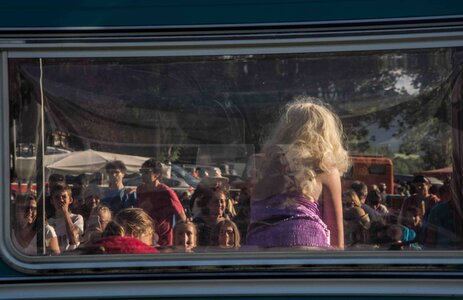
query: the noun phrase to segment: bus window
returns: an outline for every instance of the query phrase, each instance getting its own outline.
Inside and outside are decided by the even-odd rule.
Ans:
[[[385,175],[386,173],[386,167],[383,165],[372,165],[368,168],[369,174],[376,175]]]
[[[11,56],[8,60],[9,114],[11,126],[11,201],[13,226],[9,227],[14,250],[28,256],[60,255],[65,259],[72,257],[103,257],[107,254],[154,254],[167,259],[182,253],[229,255],[300,250],[326,253],[330,250],[390,250],[398,245],[425,250],[439,247],[439,242],[427,240],[425,220],[433,220],[439,229],[441,219],[431,211],[438,203],[450,201],[445,178],[438,187],[420,172],[446,167],[452,163],[451,106],[448,97],[459,73],[463,55],[462,48],[431,48],[414,50],[360,51],[323,53],[215,54],[188,56],[145,55],[93,56],[92,52],[56,57],[50,53]],[[276,136],[286,122],[285,115],[296,98],[330,110],[323,121],[342,125],[343,133],[335,134],[339,144],[329,139],[335,129],[323,133],[323,126],[308,131],[304,139],[293,138],[303,126]],[[413,174],[413,182],[403,186],[403,195],[394,194],[394,173]],[[396,224],[416,232],[416,240],[405,241],[390,233]],[[331,184],[339,186],[339,192],[330,199],[321,191]],[[313,228],[323,241],[314,242],[307,235]],[[282,228],[289,228],[293,240],[282,243],[288,237]],[[275,184],[262,183],[271,177]],[[296,231],[299,224],[308,230]],[[452,248],[461,241],[455,237]]]

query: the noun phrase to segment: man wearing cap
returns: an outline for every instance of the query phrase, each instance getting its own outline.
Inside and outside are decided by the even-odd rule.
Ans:
[[[403,204],[399,216],[399,224],[402,219],[405,212],[410,207],[415,207],[421,210],[423,216],[426,221],[427,216],[432,207],[441,200],[435,195],[429,193],[429,188],[432,186],[430,181],[426,176],[418,175],[414,177],[412,183],[415,188],[415,194],[414,194],[406,199]]]
[[[158,246],[172,246],[173,238],[173,234],[172,229],[175,222],[186,220],[185,212],[175,192],[160,181],[162,173],[162,164],[158,161],[152,158],[144,162],[140,170],[142,177],[142,184],[137,188],[138,206],[148,213],[155,222],[155,232],[159,235]]]
[[[114,215],[122,209],[136,207],[137,198],[135,193],[130,190],[125,188],[123,184],[123,179],[126,173],[126,166],[122,161],[116,160],[106,164],[105,169],[107,174],[109,178],[109,190],[106,192],[105,197],[100,201],[109,207]]]

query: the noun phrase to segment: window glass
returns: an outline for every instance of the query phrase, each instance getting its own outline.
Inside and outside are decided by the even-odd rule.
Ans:
[[[458,231],[457,209],[459,200],[451,196],[449,184],[452,173],[452,126],[450,94],[458,79],[463,51],[459,48],[313,54],[182,57],[104,58],[9,58],[9,93],[10,109],[12,240],[18,250],[28,255],[90,255],[120,253],[151,253],[282,250],[322,251],[337,248],[348,250],[397,250],[458,249],[461,241]]]
[[[373,175],[385,175],[386,173],[386,166],[382,165],[371,165],[369,168],[369,173]]]

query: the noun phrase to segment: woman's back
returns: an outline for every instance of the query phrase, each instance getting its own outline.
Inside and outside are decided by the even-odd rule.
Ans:
[[[272,136],[263,148],[263,153],[257,161],[251,205],[251,222],[246,243],[264,247],[330,247],[343,248],[343,235],[340,173],[347,169],[348,161],[347,153],[342,144],[342,129],[339,119],[326,107],[310,98],[301,98],[287,106]]]

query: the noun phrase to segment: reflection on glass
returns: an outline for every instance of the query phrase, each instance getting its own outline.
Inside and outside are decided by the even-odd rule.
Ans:
[[[461,243],[456,201],[447,184],[452,174],[452,110],[449,99],[453,86],[460,84],[458,77],[462,54],[461,49],[429,49],[408,51],[313,54],[143,58],[103,58],[9,59],[9,72],[11,147],[12,205],[26,193],[36,194],[38,206],[37,220],[40,224],[35,249],[42,249],[48,226],[56,231],[61,252],[76,254],[94,253],[100,239],[110,236],[124,236],[146,241],[161,252],[174,252],[254,251],[270,249],[347,249],[417,250],[459,248]],[[342,142],[349,154],[349,159],[336,155],[348,168],[340,167],[341,178],[339,188],[332,191],[333,204],[316,193],[300,199],[305,204],[315,201],[328,243],[321,245],[260,243],[255,240],[255,201],[264,200],[279,193],[277,185],[269,184],[263,189],[259,179],[285,175],[285,168],[275,169],[273,175],[262,171],[262,166],[271,159],[264,143],[272,137],[285,105],[300,96],[316,97],[340,119],[344,130]],[[131,229],[108,226],[118,213],[141,207],[153,224],[153,232],[137,233]],[[297,209],[269,212],[263,222],[274,231],[282,221],[314,218]],[[319,184],[324,168],[312,163],[315,155],[326,155],[327,149],[301,157],[292,157],[300,169]],[[288,143],[276,142],[282,155],[286,155]],[[300,194],[304,188],[289,184],[291,193]],[[307,229],[303,234],[294,234],[295,241],[307,238]],[[58,219],[64,231],[49,222]],[[62,198],[54,189],[68,191]],[[15,224],[11,235],[18,237]],[[14,212],[16,218],[22,218],[21,213]],[[176,222],[181,225],[175,234]]]

